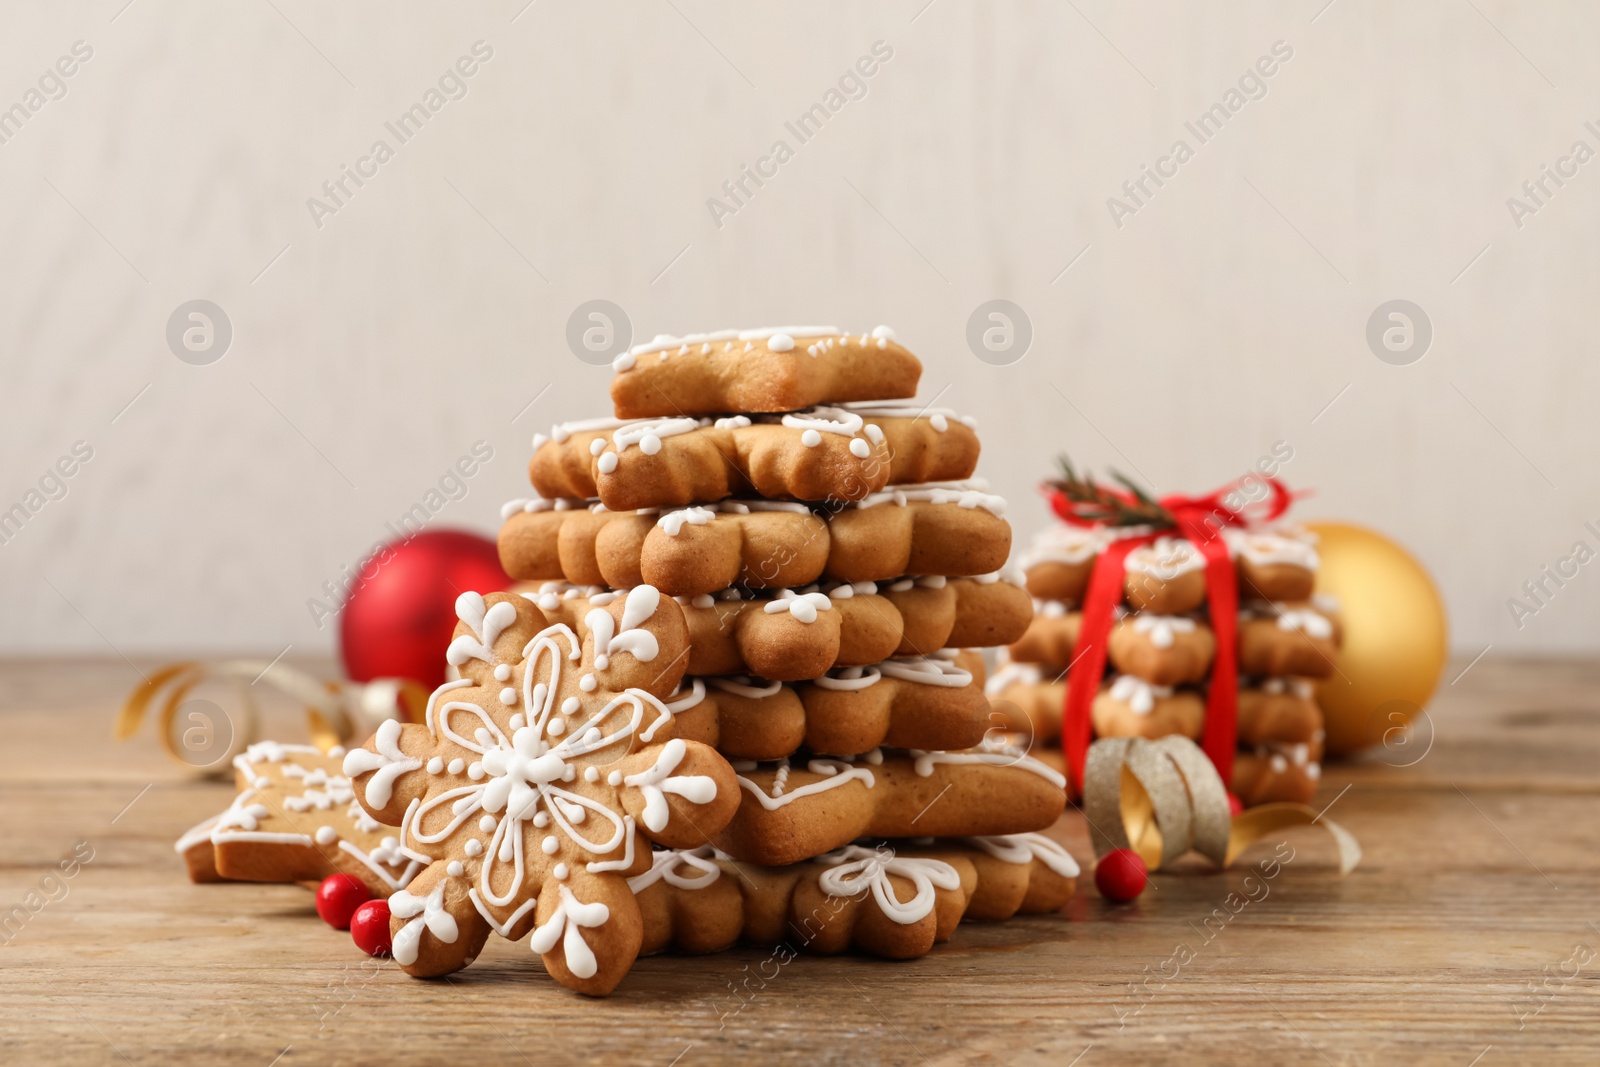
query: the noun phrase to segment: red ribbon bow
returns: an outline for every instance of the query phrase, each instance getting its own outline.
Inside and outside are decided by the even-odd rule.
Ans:
[[[1222,530],[1231,526],[1246,528],[1281,517],[1292,501],[1292,494],[1275,478],[1249,476],[1201,497],[1174,495],[1162,498],[1158,504],[1173,518],[1170,525],[1114,541],[1098,555],[1084,596],[1083,619],[1071,664],[1063,713],[1063,748],[1074,792],[1081,792],[1085,763],[1092,733],[1091,706],[1102,680],[1115,607],[1122,600],[1126,558],[1133,550],[1174,532],[1194,544],[1205,558],[1208,605],[1217,646],[1208,695],[1202,747],[1225,783],[1230,785],[1236,744],[1238,591],[1235,570]],[[1097,505],[1071,501],[1058,489],[1051,496],[1051,506],[1058,516],[1074,525],[1093,526],[1098,523],[1084,516]],[[1269,498],[1232,508],[1223,501],[1248,480],[1260,481],[1272,491]],[[1107,488],[1101,492],[1137,504],[1132,494]]]

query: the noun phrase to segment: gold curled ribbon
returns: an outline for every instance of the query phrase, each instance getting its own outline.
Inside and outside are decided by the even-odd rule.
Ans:
[[[421,721],[428,698],[427,689],[406,679],[379,679],[366,683],[324,682],[276,661],[230,660],[211,663],[187,661],[166,665],[152,672],[129,694],[118,713],[113,735],[121,742],[136,733],[150,710],[155,706],[160,740],[170,758],[199,774],[220,774],[229,770],[232,758],[260,739],[255,687],[262,683],[305,705],[309,739],[322,750],[369,736],[382,720]],[[193,711],[180,722],[179,713],[190,693],[205,683],[232,682],[238,705],[235,713],[224,712],[231,730],[219,752],[214,742],[219,725],[202,711]]]
[[[1152,741],[1136,738],[1106,738],[1091,745],[1085,767],[1083,805],[1097,859],[1116,848],[1132,848],[1152,871],[1163,868],[1193,849],[1223,867],[1229,866],[1248,846],[1267,835],[1283,829],[1313,825],[1325,828],[1336,842],[1341,876],[1350,872],[1360,862],[1361,850],[1354,836],[1305,804],[1271,803],[1252,807],[1231,819],[1227,791],[1211,762],[1192,741],[1175,735]]]

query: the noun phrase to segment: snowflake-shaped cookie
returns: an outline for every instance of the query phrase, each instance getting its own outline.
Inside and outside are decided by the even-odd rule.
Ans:
[[[632,965],[643,935],[639,911],[626,879],[651,868],[651,841],[670,847],[697,847],[732,819],[740,790],[730,766],[709,746],[675,737],[673,714],[662,702],[678,685],[687,664],[688,632],[679,606],[648,585],[592,598],[584,617],[554,622],[530,600],[512,594],[463,594],[455,604],[460,623],[446,657],[463,676],[438,688],[429,700],[425,724],[384,723],[365,748],[348,753],[344,765],[362,805],[379,821],[400,826],[400,850],[427,865],[390,903],[394,958],[410,974],[427,977],[456,971],[475,959],[491,930],[512,941],[532,932],[531,944],[556,980],[582,992],[601,995],[613,989]]]

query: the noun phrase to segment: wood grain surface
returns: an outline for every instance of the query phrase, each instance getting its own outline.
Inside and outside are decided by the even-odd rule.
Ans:
[[[1160,876],[1135,905],[1108,907],[1087,880],[1064,915],[961,927],[953,940],[917,962],[800,957],[778,969],[763,950],[743,949],[709,957],[643,959],[609,1000],[585,1000],[550,981],[526,945],[493,940],[474,966],[445,980],[418,981],[364,957],[315,917],[310,894],[294,886],[190,885],[171,846],[179,832],[229,802],[228,786],[184,778],[146,734],[120,747],[109,739],[113,712],[136,669],[124,662],[14,661],[0,665],[7,744],[0,751],[0,802],[6,847],[0,862],[0,911],[39,891],[48,902],[0,941],[0,1061],[17,1064],[600,1063],[689,1066],[713,1062],[1102,1064],[1111,1063],[1413,1064],[1596,1063],[1600,1056],[1600,663],[1483,660],[1442,692],[1412,744],[1327,768],[1320,803],[1361,840],[1366,858],[1353,875],[1338,879],[1325,835],[1303,830],[1284,835],[1295,855],[1263,896],[1210,935],[1202,922],[1277,840],[1261,843],[1229,872],[1195,862]],[[1091,856],[1082,819],[1070,811],[1055,832],[1083,862]],[[42,881],[76,846],[93,856],[61,889]],[[271,728],[298,740],[301,727],[278,708]]]

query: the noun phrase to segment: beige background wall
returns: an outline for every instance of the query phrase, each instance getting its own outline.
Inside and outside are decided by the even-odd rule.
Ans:
[[[473,4],[110,1],[5,5],[0,43],[0,108],[16,103],[79,40],[94,52],[0,149],[1,511],[82,440],[94,455],[0,552],[0,651],[332,648],[305,605],[481,439],[495,456],[435,521],[492,531],[500,502],[524,491],[529,437],[554,420],[604,414],[609,371],[579,362],[563,341],[569,313],[599,297],[626,308],[637,334],[807,319],[858,329],[888,322],[926,362],[925,390],[980,418],[985,469],[1025,534],[1046,520],[1032,489],[1057,451],[1135,472],[1160,489],[1204,489],[1241,473],[1280,439],[1294,448],[1285,478],[1317,492],[1302,514],[1358,519],[1392,532],[1432,566],[1451,603],[1456,647],[1468,653],[1592,649],[1600,639],[1600,566],[1585,569],[1519,631],[1505,601],[1600,519],[1595,347],[1600,161],[1588,163],[1518,228],[1506,200],[1600,124],[1600,10],[1580,3],[1335,1],[1210,5],[1069,3],[713,4],[697,0],[601,5],[514,1]],[[1032,320],[1033,347],[1009,367],[980,363],[963,339],[969,313],[991,297],[1014,300]],[[1395,297],[1421,305],[1436,334],[1426,357],[1408,367],[1380,363],[1363,337],[1370,312]],[[163,333],[174,307],[198,297],[225,308],[235,337],[220,362],[191,367],[169,352]],[[493,55],[406,145],[384,130],[481,39]],[[806,145],[784,130],[879,40],[894,53]],[[1280,40],[1293,54],[1207,144],[1184,130]],[[782,137],[797,149],[778,174],[718,228],[705,201]],[[1120,229],[1106,201],[1183,136],[1196,152]],[[381,137],[396,153],[319,228],[305,202]]]

